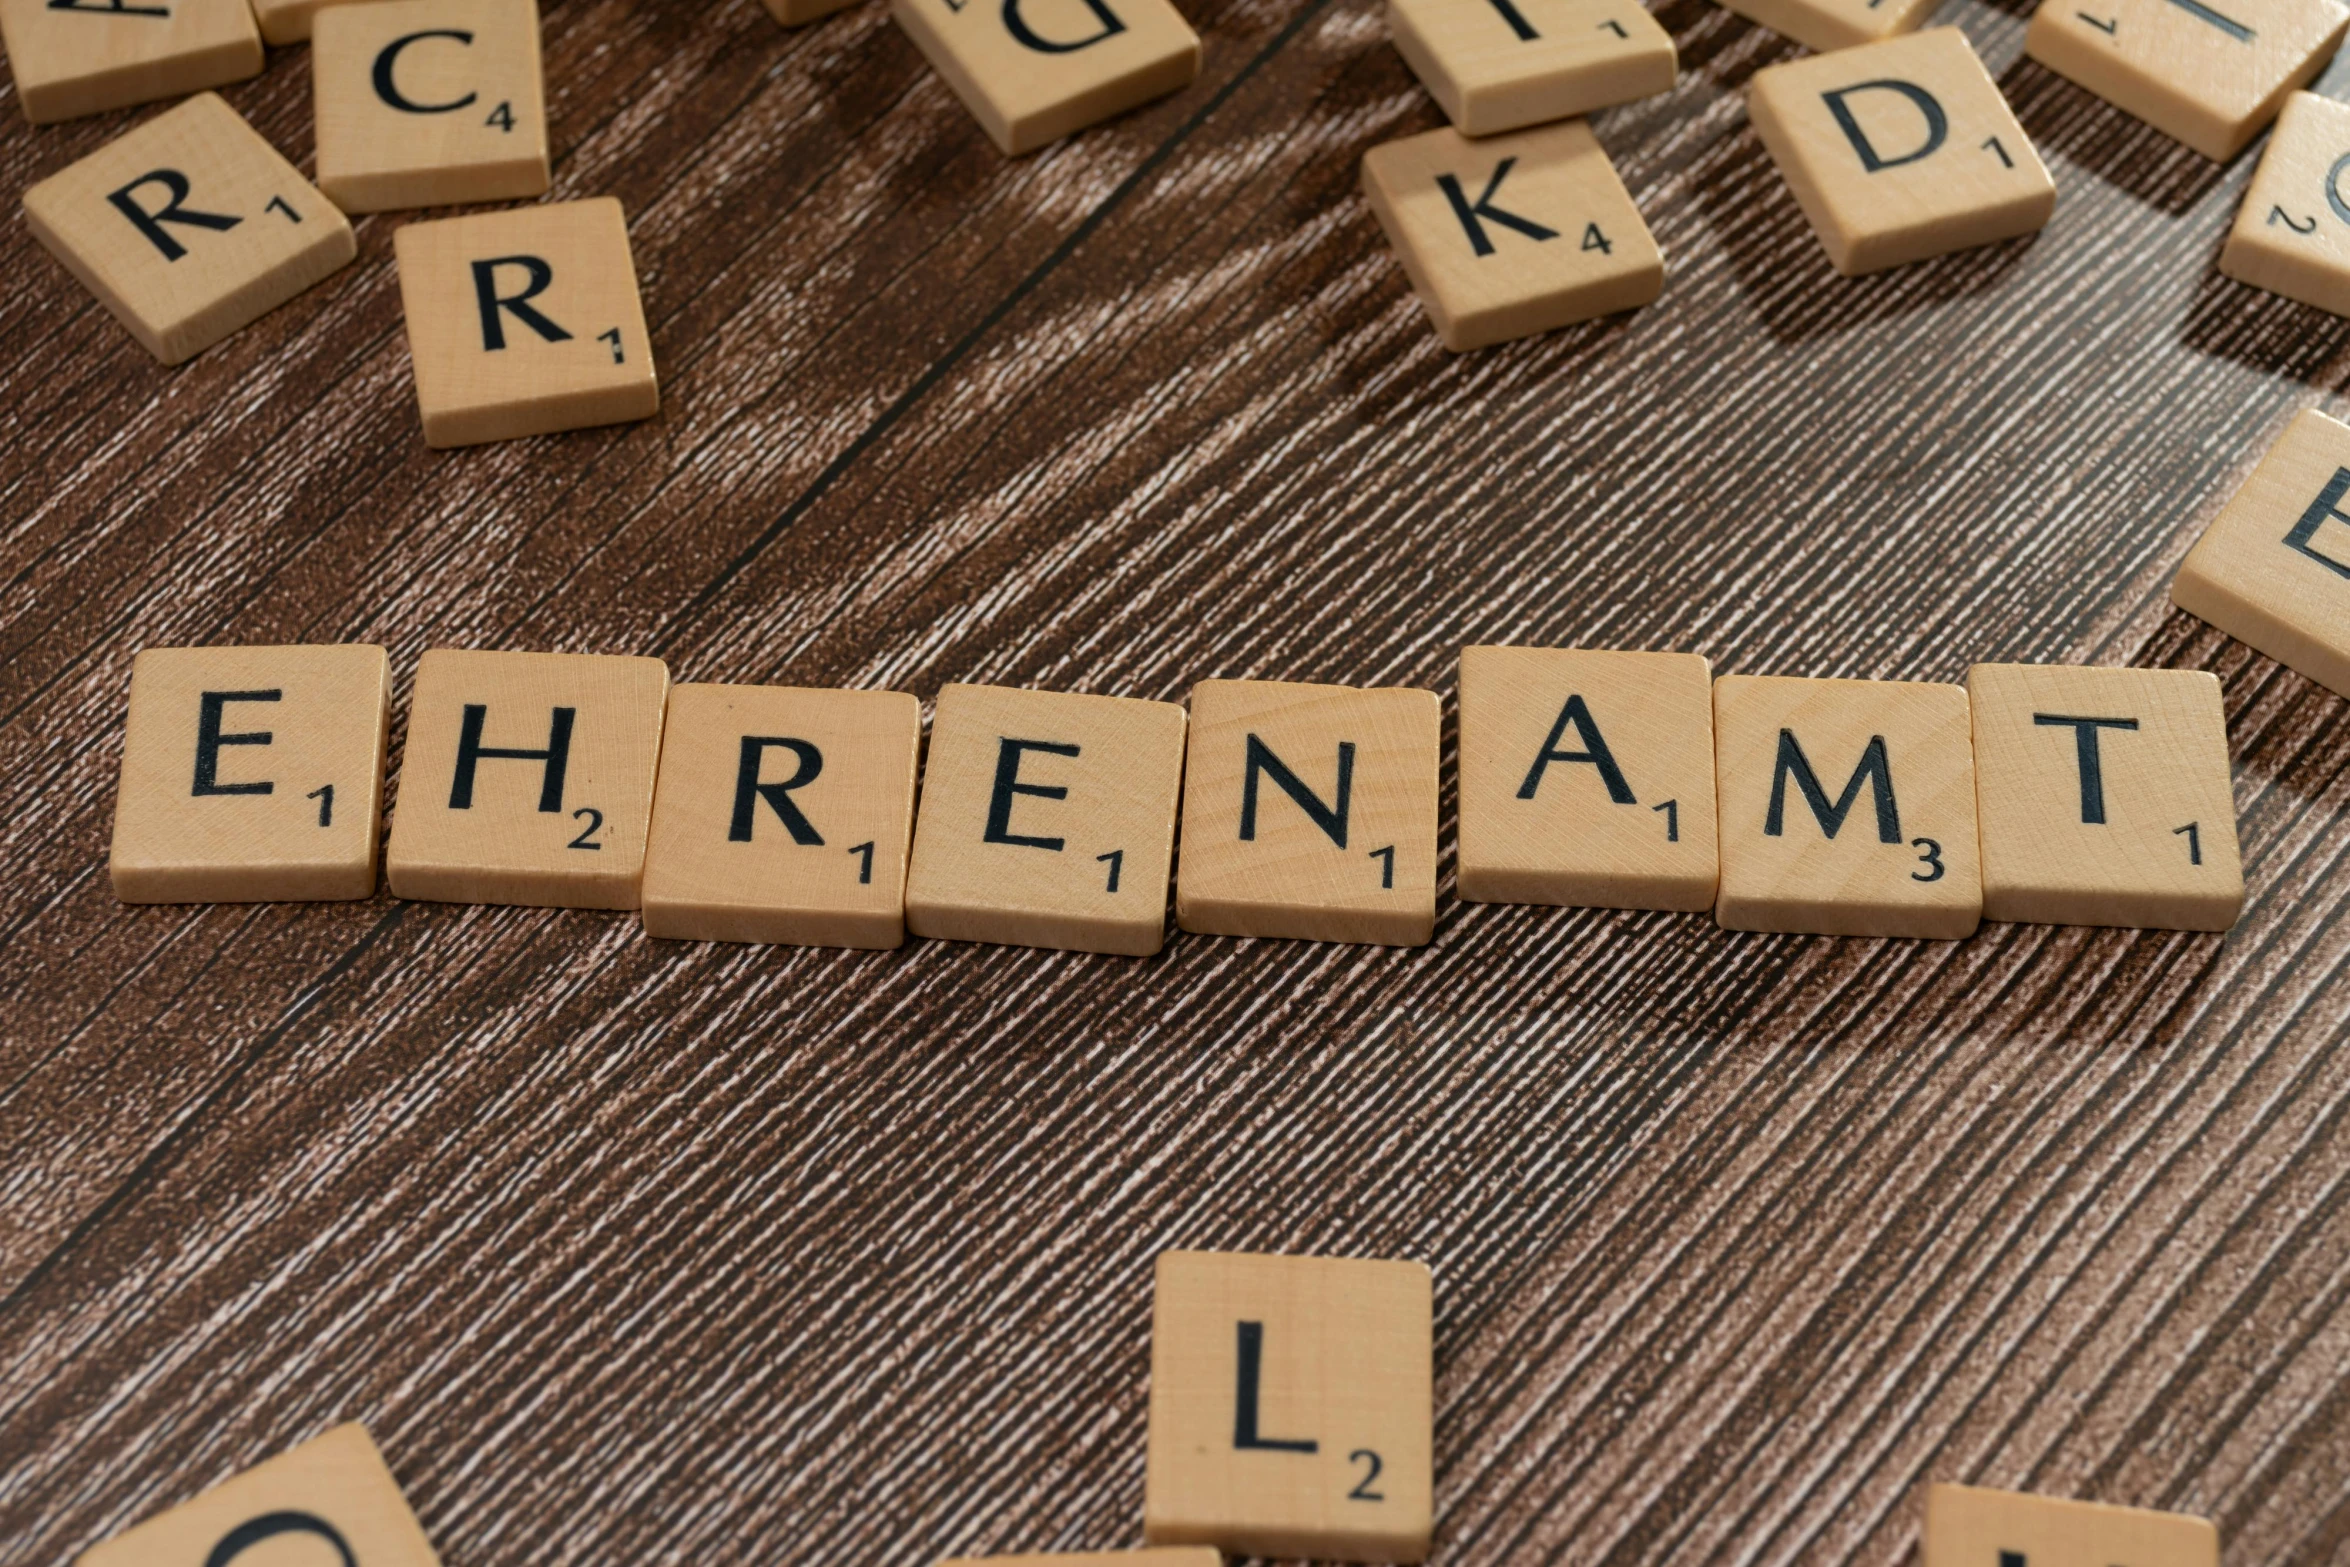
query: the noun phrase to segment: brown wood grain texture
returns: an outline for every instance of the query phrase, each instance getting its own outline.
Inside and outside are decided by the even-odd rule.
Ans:
[[[654,423],[444,454],[421,445],[389,252],[399,216],[362,220],[356,266],[179,371],[160,370],[11,222],[0,236],[0,1558],[46,1564],[346,1417],[366,1420],[447,1562],[886,1561],[1139,1540],[1151,1257],[1171,1245],[1415,1256],[1436,1269],[1439,1561],[1901,1563],[1930,1477],[2208,1513],[2232,1563],[2350,1563],[2349,727],[2341,701],[2167,607],[2175,563],[2295,409],[2344,411],[2350,325],[2220,279],[2212,262],[2257,153],[2214,167],[2021,59],[2022,5],[1953,4],[2059,182],[2044,235],[1851,283],[1833,277],[1743,118],[1743,84],[1792,48],[1699,0],[1666,0],[1681,86],[1595,121],[1669,259],[1665,297],[1645,313],[1463,358],[1439,349],[1355,189],[1363,149],[1438,122],[1363,0],[1218,0],[1185,8],[1206,42],[1195,87],[1023,161],[1003,161],[874,3],[788,33],[750,1],[556,0],[544,12],[557,199],[611,194],[626,204],[666,401]],[[1202,676],[1425,685],[1447,693],[1444,858],[1436,944],[1411,952],[1178,937],[1148,962],[919,942],[894,955],[650,943],[629,916],[398,904],[122,908],[103,869],[130,657],[147,644],[313,640],[387,643],[400,701],[427,646],[660,654],[678,679],[898,686],[989,680],[1178,700]],[[1979,658],[2207,667],[2225,682],[2250,900],[2229,937],[1997,926],[1962,945],[1726,935],[1701,917],[1461,905],[1450,896],[1452,671],[1466,641],[1690,648],[1724,671],[1956,680]],[[34,131],[0,103],[0,186],[17,191],[135,123],[138,111]],[[225,96],[307,169],[308,62],[297,48]]]

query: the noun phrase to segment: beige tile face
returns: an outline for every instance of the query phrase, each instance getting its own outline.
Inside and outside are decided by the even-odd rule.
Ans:
[[[2036,232],[2047,223],[2055,203],[2054,184],[1998,89],[1959,29],[1942,27],[1872,45],[1775,65],[1757,73],[1748,94],[1751,121],[1836,270],[1857,275]]]
[[[2289,97],[2236,217],[2220,257],[2220,271],[2249,284],[2342,315],[2350,315],[2350,107],[2303,91]]]
[[[1396,47],[1459,131],[1468,136],[1483,136],[1574,117],[1603,107],[1671,90],[1676,76],[1676,53],[1670,36],[1637,0],[1387,0],[1387,22]]]
[[[1144,1534],[1152,1544],[1209,1544],[1237,1554],[1378,1562],[1420,1562],[1427,1554],[1432,1522],[1432,1279],[1425,1266],[1410,1262],[1169,1251],[1158,1257],[1153,1315]]]
[[[110,863],[115,894],[125,902],[224,902],[366,898],[374,891],[389,702],[388,657],[380,646],[158,648],[143,650],[134,661]]]
[[[2313,409],[2299,414],[2183,562],[2172,588],[2172,599],[2180,607],[2341,695],[2350,696],[2350,429]]]
[[[1162,948],[1176,806],[1182,779],[1185,714],[1176,704],[1125,698],[950,684],[937,697],[906,894],[906,925],[919,936],[1147,956]]]
[[[263,68],[263,47],[245,0],[82,0],[62,7],[53,0],[0,0],[0,30],[21,108],[32,123],[49,123],[188,93],[252,77]]]
[[[2202,671],[1982,664],[1969,671],[1968,690],[1973,727],[1985,919],[2194,930],[2223,930],[2235,923],[2244,895],[2235,825],[2228,746],[2219,683]]]
[[[1425,944],[1433,932],[1440,706],[1434,693],[1402,688],[1367,689],[1279,682],[1210,680],[1193,687],[1176,912],[1181,929],[1197,933],[1404,945]]]
[[[1917,30],[1933,15],[1941,0],[1886,0],[1872,5],[1869,0],[1734,0],[1722,0],[1725,8],[1818,52],[1848,49]]]
[[[315,18],[326,10],[361,3],[372,3],[372,0],[251,0],[252,9],[264,40],[272,46],[282,46],[313,39],[315,35]]]
[[[1488,647],[1464,648],[1461,675],[1459,895],[1471,901],[1697,910],[1713,907],[1717,876],[1710,668],[1697,654]]]
[[[25,191],[25,214],[36,236],[148,351],[169,365],[191,358],[346,265],[357,252],[349,222],[218,97],[207,92],[152,118],[103,148]]]
[[[438,1559],[379,1453],[361,1426],[350,1422],[291,1449],[81,1554],[76,1567],[207,1567],[234,1557],[240,1563],[354,1560],[368,1567],[438,1567]]]
[[[2330,0],[2130,0],[2088,0],[2037,8],[2025,36],[2028,56],[2211,159],[2230,159],[2274,119],[2288,94],[2311,81],[2339,46],[2350,11]]]
[[[896,948],[904,938],[903,897],[921,734],[920,703],[904,693],[688,684],[670,691],[643,883],[643,923],[649,936],[868,948]]]
[[[940,1562],[937,1567],[1223,1567],[1222,1555],[1212,1548],[1169,1547],[1121,1551],[1066,1553],[1029,1553],[1006,1556],[951,1558]]]
[[[1180,89],[1198,75],[1199,38],[1168,0],[892,0],[892,15],[1004,154],[1020,154]]]
[[[1974,933],[1982,908],[1970,723],[1964,687],[1924,683],[1725,676],[1714,683],[1714,708],[1721,875],[1716,917],[1725,928],[1844,935],[1958,938]]]
[[[637,909],[668,684],[663,662],[652,658],[432,650],[419,661],[386,861],[389,889],[402,898],[450,902],[614,909]]]
[[[449,447],[650,418],[658,411],[659,393],[622,210],[615,199],[595,199],[409,224],[394,236],[402,298],[427,445]]]
[[[319,185],[339,207],[354,213],[540,196],[549,186],[548,141],[543,100],[538,13],[534,0],[376,0],[330,7],[318,19],[311,53]]]
[[[2017,1561],[2039,1567],[2219,1567],[2218,1533],[2209,1521],[2190,1516],[1935,1483],[1928,1488],[1921,1567],[2013,1567]]]
[[[1373,148],[1363,159],[1362,188],[1443,343],[1456,351],[1485,346],[1651,303],[1663,289],[1662,255],[1595,136],[1580,120],[1473,142],[1446,128]]]

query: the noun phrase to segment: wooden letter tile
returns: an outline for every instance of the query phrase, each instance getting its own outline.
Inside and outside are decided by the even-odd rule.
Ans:
[[[1137,699],[948,684],[937,698],[905,901],[907,927],[920,936],[1133,955],[1153,954],[1162,948],[1176,807],[1182,779],[1185,714],[1177,704]]]
[[[1212,1548],[1171,1547],[1116,1551],[1065,1553],[1024,1553],[1005,1556],[950,1558],[939,1563],[937,1567],[1224,1567],[1221,1553]]]
[[[271,46],[283,46],[314,39],[316,18],[328,9],[338,9],[361,0],[250,0],[263,40]]]
[[[2173,603],[2342,696],[2350,696],[2350,428],[2312,409],[2298,415],[2182,563],[2172,587]]]
[[[35,235],[146,349],[167,365],[184,362],[351,262],[357,247],[348,221],[219,97],[207,92],[155,117],[24,193],[25,214]]]
[[[1387,19],[1394,44],[1461,134],[1483,136],[1582,115],[1599,108],[1672,90],[1678,61],[1671,37],[1638,0],[1387,0]]]
[[[1845,935],[1959,938],[1976,930],[1982,907],[1969,708],[1964,687],[1924,683],[1725,676],[1714,683],[1714,709],[1721,876],[1716,918],[1724,928]]]
[[[0,0],[0,30],[22,110],[33,124],[51,123],[196,91],[256,76],[263,67],[263,47],[246,0],[85,0],[65,5],[53,0]]]
[[[1928,1487],[1921,1567],[2154,1567],[2220,1567],[2218,1534],[2211,1522],[2192,1516],[1938,1483]]]
[[[536,0],[378,0],[330,7],[317,20],[312,50],[318,185],[348,213],[505,200],[544,194],[550,181]]]
[[[1498,343],[1651,303],[1663,289],[1663,256],[1589,126],[1575,121],[1473,142],[1446,128],[1375,147],[1362,160],[1363,189],[1444,345],[1457,351]]]
[[[2350,315],[2350,184],[2340,177],[2350,170],[2350,107],[2303,91],[2290,96],[2236,217],[2219,260],[2220,271],[2249,284],[2342,315]]]
[[[1177,898],[1178,925],[1195,933],[1406,945],[1425,944],[1433,933],[1440,712],[1435,693],[1403,688],[1368,689],[1268,681],[1208,680],[1193,687]]]
[[[387,855],[387,880],[398,897],[450,902],[614,909],[637,909],[669,678],[664,663],[653,658],[443,650],[430,650],[419,661]]]
[[[78,1556],[77,1567],[214,1567],[225,1562],[359,1562],[368,1567],[438,1567],[438,1559],[376,1448],[361,1425],[349,1422],[262,1463]]]
[[[903,899],[921,733],[920,704],[904,693],[688,684],[670,692],[644,875],[642,915],[646,932],[657,937],[893,949],[904,939]]]
[[[1720,0],[1725,8],[1811,49],[1822,52],[1853,48],[1917,30],[1933,13],[1942,0]]]
[[[387,654],[381,646],[334,646],[150,648],[134,659],[110,864],[115,895],[127,903],[363,899],[374,892],[390,692]]]
[[[1711,679],[1708,662],[1698,655],[1483,646],[1462,650],[1458,890],[1463,900],[1699,911],[1713,907],[1717,883]]]
[[[1018,155],[1185,87],[1197,77],[1200,39],[1167,0],[892,0],[892,15],[1004,154]]]
[[[2339,47],[2350,13],[2333,0],[2071,0],[2037,7],[2026,34],[2027,55],[2210,159],[2230,159],[2275,118],[2288,94],[2312,81]]]
[[[400,285],[427,445],[450,447],[650,418],[660,406],[654,367],[621,205],[601,198],[409,224],[395,235]]]
[[[2219,683],[2202,671],[1977,664],[1966,682],[1973,727],[1985,918],[1992,920],[2223,931],[2235,923],[2244,895],[2235,825],[2228,746]]]
[[[2055,186],[2016,119],[1961,31],[1946,27],[1769,67],[1755,74],[1749,93],[1749,118],[1838,272],[1857,275],[2037,232],[2054,212]]]
[[[1432,1525],[1432,1279],[1427,1267],[1410,1262],[1176,1251],[1158,1257],[1153,1316],[1144,1534],[1151,1544],[1205,1544],[1243,1555],[1416,1563],[1427,1555]]]

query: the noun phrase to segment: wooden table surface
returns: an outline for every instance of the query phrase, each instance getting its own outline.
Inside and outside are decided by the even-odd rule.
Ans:
[[[617,195],[627,206],[665,393],[657,422],[445,454],[421,446],[390,250],[399,216],[362,221],[358,264],[185,368],[160,370],[12,222],[0,238],[0,1558],[48,1563],[344,1417],[366,1420],[448,1563],[925,1562],[945,1552],[1133,1544],[1139,1538],[1151,1257],[1173,1245],[1415,1256],[1437,1270],[1439,1558],[1447,1562],[1899,1562],[1913,1557],[1922,1481],[1961,1479],[2210,1514],[2234,1564],[2350,1562],[2350,730],[2343,702],[2168,607],[2175,564],[2293,410],[2342,404],[2350,325],[2218,278],[2213,258],[2256,155],[2217,168],[2020,58],[2023,4],[1952,3],[2058,178],[2058,216],[2041,238],[1852,282],[1833,277],[1744,120],[1742,86],[1791,47],[1700,0],[1667,0],[1681,85],[1596,122],[1669,257],[1664,300],[1637,315],[1463,358],[1440,350],[1355,188],[1364,148],[1437,123],[1367,0],[1185,0],[1206,41],[1201,80],[1181,95],[1019,162],[1002,160],[875,2],[789,33],[747,0],[553,0],[544,22],[559,196]],[[402,703],[419,652],[443,645],[660,654],[678,679],[899,687],[986,680],[1177,699],[1206,675],[1425,685],[1449,694],[1466,641],[1699,649],[1725,671],[1957,679],[1978,658],[2205,667],[2225,681],[2251,901],[2229,937],[1996,926],[1959,945],[1732,935],[1699,917],[1459,905],[1444,878],[1436,944],[1410,952],[1178,936],[1152,961],[920,942],[887,955],[648,942],[631,916],[407,904],[122,908],[104,869],[129,661],[141,645],[348,640],[388,644]],[[115,136],[136,112],[34,131],[0,103],[0,183],[13,191]],[[308,63],[298,47],[226,96],[299,163],[310,155]]]

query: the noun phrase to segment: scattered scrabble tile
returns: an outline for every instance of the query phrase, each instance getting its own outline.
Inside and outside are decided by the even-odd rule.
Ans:
[[[2191,1516],[1937,1483],[1928,1488],[1921,1567],[2216,1567],[2219,1562],[2218,1534],[2211,1522]]]
[[[2350,183],[2342,178],[2350,169],[2350,107],[2303,91],[2290,96],[2236,217],[2219,259],[2220,271],[2247,284],[2341,315],[2350,315]]]
[[[622,909],[637,909],[669,678],[664,663],[653,658],[443,650],[428,650],[419,661],[386,861],[389,889],[401,898],[467,903]]]
[[[1193,687],[1176,911],[1180,928],[1198,933],[1405,945],[1425,944],[1433,934],[1440,706],[1434,693],[1402,688],[1367,689],[1267,681],[1208,680]]]
[[[2037,232],[2053,214],[2054,183],[1962,32],[1945,27],[1769,67],[1755,74],[1749,93],[1749,114],[1757,132],[1838,273],[1857,275]]]
[[[1204,1544],[1243,1555],[1416,1563],[1427,1555],[1432,1525],[1432,1278],[1424,1265],[1408,1262],[1177,1251],[1158,1258],[1153,1315],[1144,1534],[1151,1544]]]
[[[176,365],[205,350],[347,264],[357,252],[348,221],[219,97],[207,92],[155,117],[24,192],[25,212],[35,236],[159,361]]]
[[[329,9],[340,9],[358,0],[250,0],[263,40],[273,46],[283,46],[314,39],[316,18]]]
[[[904,939],[903,899],[921,735],[920,703],[906,693],[686,684],[670,691],[643,881],[642,919],[649,936],[891,949]]]
[[[892,15],[1005,155],[1021,154],[1180,89],[1196,79],[1200,56],[1199,38],[1168,0],[1009,0],[978,5],[965,0],[892,0]]]
[[[1211,1548],[1172,1547],[1117,1551],[1066,1553],[1030,1553],[1005,1556],[953,1558],[940,1562],[937,1567],[1224,1567],[1221,1553]]]
[[[149,648],[134,659],[110,862],[113,890],[125,903],[364,899],[374,892],[390,691],[387,653],[380,646],[315,646]]]
[[[1445,346],[1457,351],[1486,346],[1651,303],[1663,289],[1663,257],[1602,148],[1585,123],[1577,121],[1476,141],[1445,128],[1373,148],[1362,160],[1364,192]]]
[[[431,447],[450,447],[650,418],[660,406],[654,367],[621,205],[604,197],[410,224],[394,236],[400,284],[426,441]]]
[[[370,1567],[438,1567],[438,1559],[383,1460],[361,1424],[347,1423],[227,1480],[191,1500],[79,1555],[76,1567],[226,1567],[229,1562],[358,1562]]]
[[[2235,827],[2228,746],[2219,683],[2202,671],[1978,664],[1969,673],[1985,918],[1994,920],[2220,931],[2233,925],[2245,897]]]
[[[2275,118],[2288,94],[2310,82],[2337,50],[2350,14],[2334,0],[2050,0],[2035,11],[2025,37],[2028,56],[2209,158],[2230,159]]]
[[[180,95],[252,77],[263,68],[263,47],[246,0],[0,0],[0,30],[21,108],[31,123],[45,124]]]
[[[1726,9],[1819,52],[1849,49],[1917,30],[1937,9],[1942,0],[1720,0]]]
[[[355,214],[402,208],[498,201],[544,194],[551,182],[536,0],[376,0],[330,7],[317,18],[311,52],[319,187],[344,211]]]
[[[1670,36],[1638,0],[1387,0],[1387,21],[1395,46],[1461,134],[1481,136],[1574,117],[1602,107],[1669,91],[1675,83],[1678,58]]]
[[[1156,953],[1164,945],[1166,897],[1183,763],[1185,716],[1181,706],[1159,701],[950,684],[937,697],[905,900],[907,927],[920,936],[1136,955]]]
[[[2173,603],[2342,696],[2350,696],[2350,428],[2312,409],[2299,414],[2184,560],[2172,586]]]
[[[1969,709],[1964,687],[1925,683],[1725,676],[1714,683],[1714,708],[1721,881],[1715,917],[1724,928],[1845,935],[1958,938],[1975,931],[1982,911]]]
[[[1706,659],[1692,654],[1475,646],[1462,649],[1460,677],[1460,806],[1458,888],[1469,901],[1695,910],[1712,908],[1717,882],[1711,675]]]

